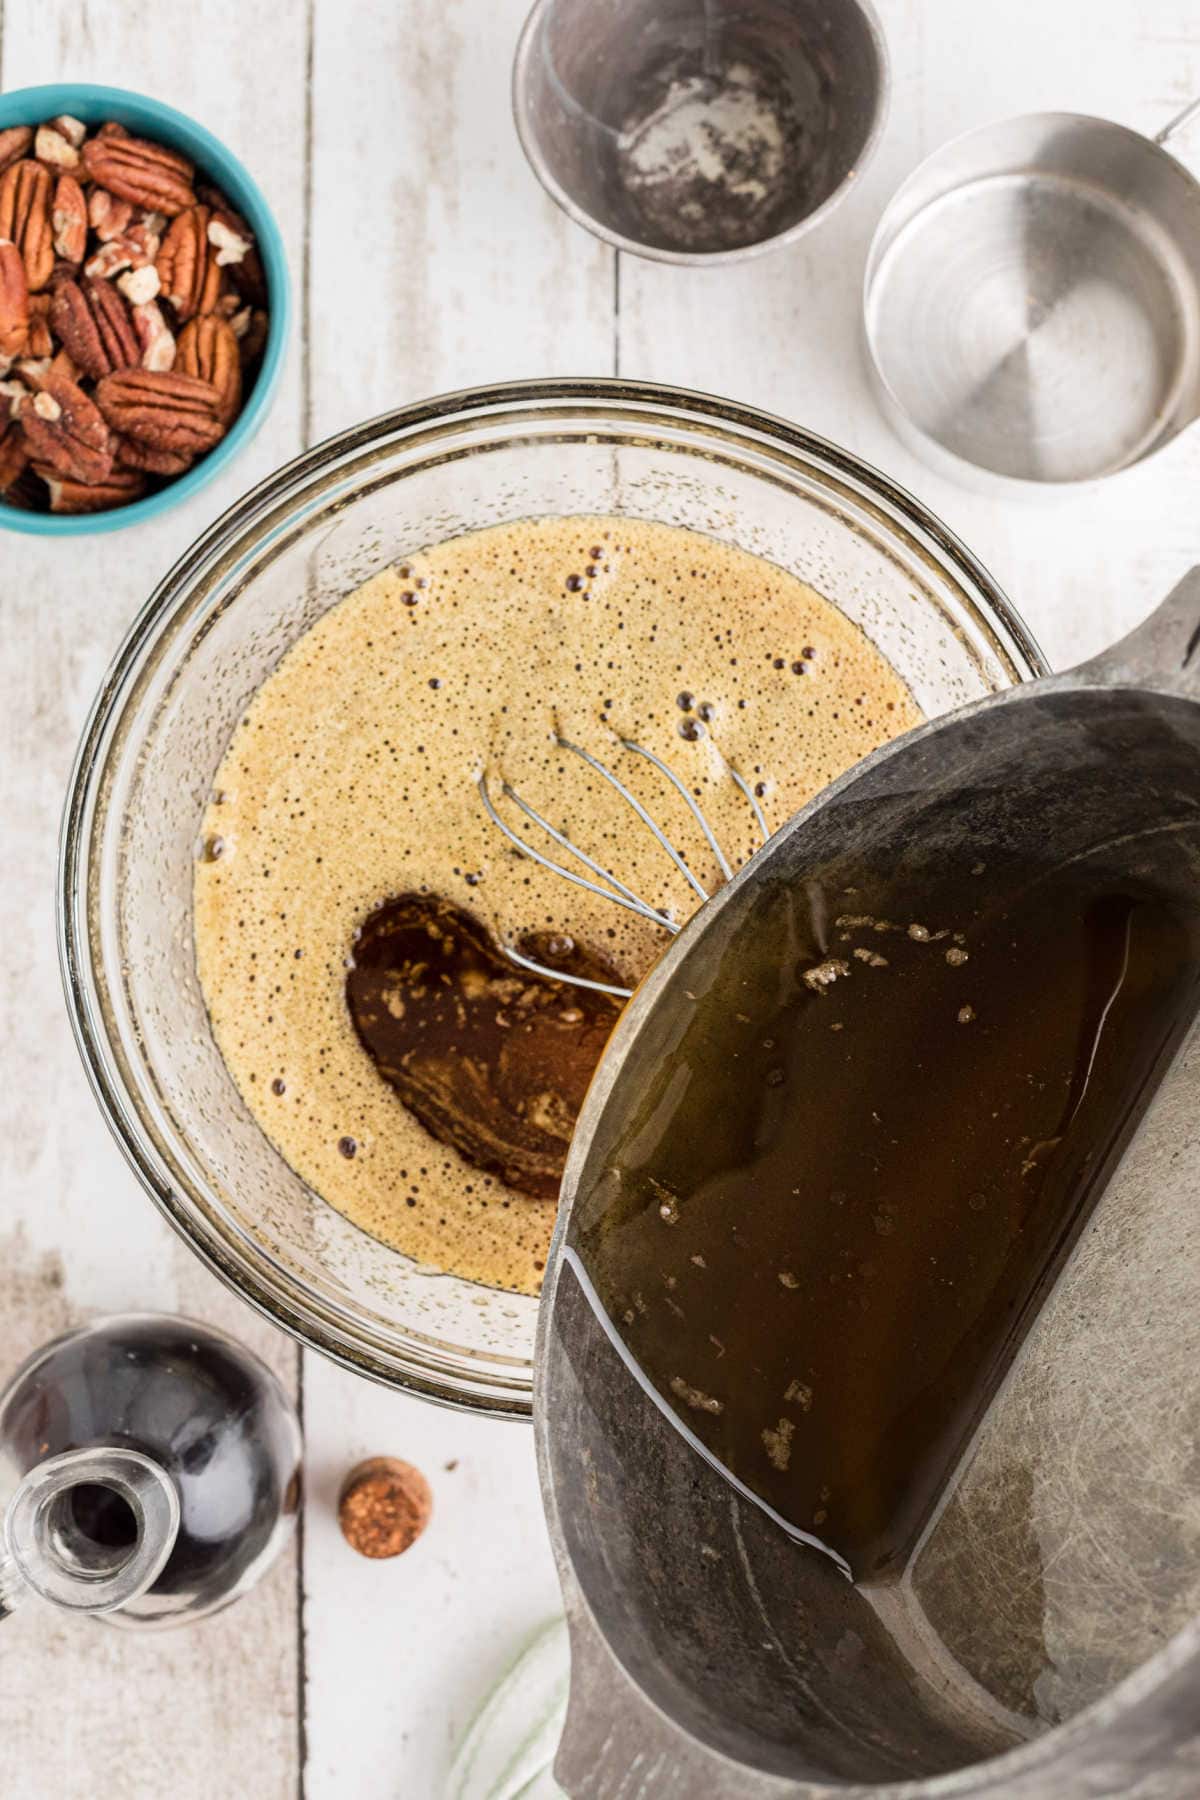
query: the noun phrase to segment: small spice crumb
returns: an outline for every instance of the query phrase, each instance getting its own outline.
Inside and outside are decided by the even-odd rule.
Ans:
[[[961,1024],[969,1023],[974,1021],[976,1017],[975,1010],[971,1005],[967,1004],[960,1008],[957,1014],[957,1021]]]
[[[848,963],[842,959],[830,957],[803,972],[802,978],[805,985],[815,992],[822,992],[840,977],[847,975],[850,971]]]
[[[723,1412],[723,1402],[686,1382],[683,1377],[676,1375],[670,1382],[671,1391],[693,1408],[717,1415]]]
[[[787,1289],[792,1290],[798,1289],[800,1285],[799,1279],[790,1271],[785,1270],[778,1273],[778,1278],[781,1285]]]
[[[352,1469],[344,1482],[338,1504],[338,1521],[347,1543],[360,1554],[373,1559],[391,1558],[409,1549],[428,1524],[432,1509],[432,1494],[425,1476],[411,1464],[392,1457],[377,1457],[366,1460]]]
[[[657,1195],[661,1197],[658,1209],[660,1218],[667,1224],[672,1226],[678,1223],[680,1214],[678,1199],[666,1186],[650,1177],[650,1186]]]
[[[794,1422],[786,1418],[780,1418],[775,1429],[765,1428],[761,1435],[768,1457],[774,1468],[780,1472],[785,1472],[789,1466],[791,1451],[791,1441],[795,1430]]]
[[[966,963],[969,959],[967,950],[953,946],[945,951],[945,961],[952,966],[960,966]]]

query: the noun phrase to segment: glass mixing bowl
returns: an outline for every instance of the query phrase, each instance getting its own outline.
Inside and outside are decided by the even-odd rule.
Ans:
[[[316,447],[256,488],[213,525],[167,576],[136,619],[102,687],[83,735],[68,795],[62,843],[60,943],[69,1008],[90,1081],[121,1148],[160,1209],[216,1274],[297,1338],[359,1372],[441,1402],[508,1416],[529,1416],[536,1303],[421,1267],[374,1240],[321,1201],[284,1162],[243,1104],[212,1039],[193,961],[192,878],[202,813],[229,736],[254,692],[296,639],[333,603],[400,556],[457,533],[533,515],[618,513],[691,527],[766,557],[804,578],[855,621],[884,652],[929,716],[1040,673],[1045,666],[1020,620],[971,554],[912,498],[842,450],[768,415],[703,396],[620,381],[525,382],[442,397],[379,418]]]

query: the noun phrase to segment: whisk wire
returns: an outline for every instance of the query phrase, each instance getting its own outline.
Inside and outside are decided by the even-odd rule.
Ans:
[[[490,820],[513,846],[534,862],[582,888],[676,935],[682,926],[638,896],[609,869],[578,846],[531,805],[508,781],[502,779],[501,792],[526,818],[599,880],[590,879],[542,852],[502,819],[488,790],[486,775],[482,770],[475,776],[481,799]],[[556,746],[579,757],[627,803],[702,902],[709,898],[708,892],[651,814],[612,770],[586,749],[560,736],[554,737]],[[671,783],[687,805],[715,859],[723,880],[729,881],[735,873],[699,803],[676,772],[657,755],[631,739],[619,739],[621,748],[643,758]],[[513,964],[551,980],[628,999],[631,989],[566,972],[536,961],[509,945],[503,945],[505,954]],[[743,776],[727,762],[724,768],[750,807],[765,844],[771,835],[758,797]]]
[[[613,787],[616,792],[628,803],[702,901],[707,901],[710,896],[666,835],[641,803],[609,768],[585,749],[560,736],[555,739],[558,746],[577,755]]]
[[[676,932],[679,928],[637,898],[628,899],[590,880],[544,854],[507,824],[498,813],[487,789],[486,776],[481,773],[476,778],[481,799],[489,818],[512,844],[538,864],[558,874],[570,882]]]
[[[691,811],[716,859],[723,878],[727,881],[732,879],[733,871],[696,799],[679,776],[655,754],[632,740],[621,739],[623,748],[646,759],[667,778],[680,794]]]
[[[578,847],[567,835],[556,828],[530,805],[508,782],[504,782],[502,791],[529,819],[540,827],[555,842],[601,879],[607,882],[620,894],[658,922],[664,922],[651,906],[616,877],[614,873]]]
[[[743,777],[730,765],[726,764],[726,769],[732,780],[749,803],[762,836],[764,844],[769,841],[770,831],[757,796]]]
[[[633,990],[620,986],[564,972],[529,958],[507,944],[504,948],[506,957],[520,967],[558,982],[605,993],[623,999],[631,998]]]

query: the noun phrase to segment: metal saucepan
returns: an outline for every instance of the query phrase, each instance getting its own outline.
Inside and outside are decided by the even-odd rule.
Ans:
[[[693,1449],[655,1391],[633,1371],[616,1328],[590,1296],[589,1242],[664,1133],[700,1143],[688,1111],[728,961],[745,937],[777,944],[781,971],[799,940],[786,921],[821,906],[822,882],[859,851],[917,872],[973,863],[999,891],[1014,852],[1035,838],[1048,870],[1087,858],[1191,896],[1200,862],[1200,567],[1133,636],[1083,667],[974,704],[885,747],[820,794],[701,910],[629,1002],[598,1071],[574,1137],[539,1325],[534,1404],[543,1489],[572,1632],[572,1693],[558,1776],[573,1800],[962,1800],[1085,1800],[1195,1796],[1200,1765],[1200,1574],[1194,1480],[1197,1398],[1200,1023],[1158,1085],[1150,1108],[953,1479],[953,1491],[898,1584],[850,1584],[827,1556],[794,1541]]]

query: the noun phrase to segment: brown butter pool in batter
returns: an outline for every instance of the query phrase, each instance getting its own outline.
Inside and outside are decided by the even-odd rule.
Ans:
[[[218,1045],[247,1104],[293,1168],[326,1200],[373,1234],[421,1262],[495,1286],[536,1293],[554,1220],[554,1201],[519,1195],[432,1136],[379,1073],[357,1037],[346,1002],[347,961],[357,932],[376,909],[402,893],[440,896],[467,910],[501,942],[564,932],[634,983],[666,945],[667,933],[518,856],[485,817],[475,778],[486,767],[495,789],[502,778],[646,899],[682,922],[697,904],[690,888],[603,780],[553,741],[559,733],[608,763],[661,823],[710,890],[720,877],[685,805],[650,765],[619,748],[630,737],[669,763],[698,799],[733,863],[745,861],[761,840],[749,807],[726,773],[730,764],[753,786],[772,830],[851,763],[921,718],[901,679],[856,627],[806,585],[766,561],[683,529],[613,517],[522,521],[449,540],[374,578],[327,613],[289,652],[252,701],[217,774],[195,878],[196,961]]]

